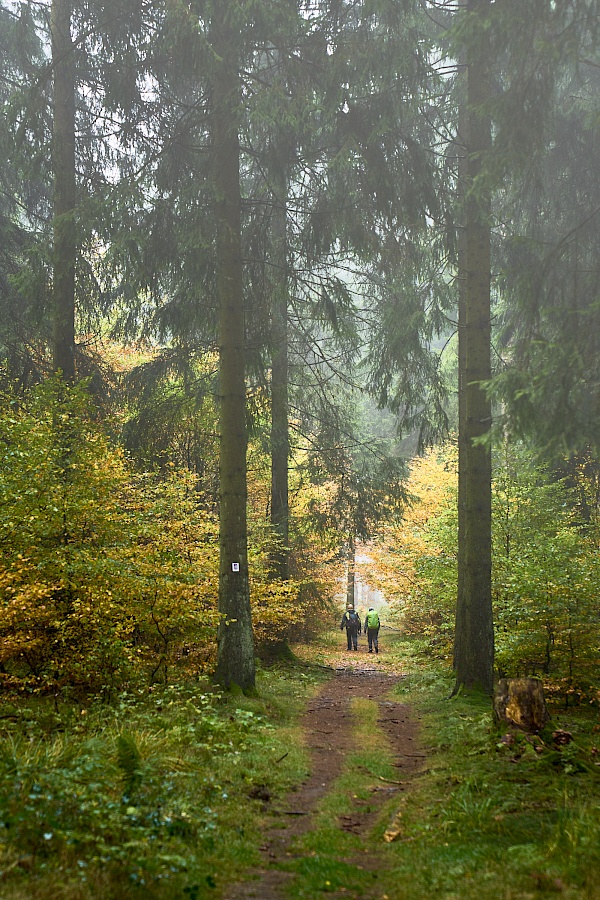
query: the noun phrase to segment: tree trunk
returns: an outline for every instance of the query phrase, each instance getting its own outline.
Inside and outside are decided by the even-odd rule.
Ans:
[[[348,556],[347,579],[346,605],[355,608],[355,589],[356,579],[355,575],[356,565],[356,547],[354,538],[350,537],[348,540]]]
[[[465,205],[467,192],[467,135],[468,121],[466,101],[467,85],[467,69],[463,52],[458,71],[458,130],[457,141],[458,163],[458,198],[461,215],[458,236],[458,484],[457,507],[458,530],[457,567],[457,599],[454,642],[454,664],[455,670],[461,657],[461,640],[466,632],[464,620],[467,607],[465,596],[464,564],[466,539],[466,489],[465,466],[466,462],[465,443],[467,438],[466,419],[466,336],[466,294],[467,282]],[[466,0],[462,0],[462,6],[466,9]]]
[[[271,168],[274,206],[272,222],[273,249],[271,265],[273,274],[272,281],[273,286],[271,329],[272,356],[271,391],[271,523],[278,540],[278,546],[273,559],[273,566],[276,576],[286,581],[289,576],[289,490],[288,486],[289,448],[288,348],[288,291],[287,268],[287,181],[283,164],[279,161],[274,161]]]
[[[247,444],[245,368],[244,357],[245,331],[241,247],[241,208],[239,126],[241,95],[237,53],[239,35],[231,23],[232,4],[221,0],[215,7],[214,28],[215,74],[212,93],[213,141],[217,238],[216,255],[220,372],[220,526],[219,625],[216,680],[228,689],[235,685],[246,691],[253,691],[255,684],[255,663],[250,601],[247,544],[247,480],[246,457]]]
[[[74,50],[71,35],[71,0],[53,0],[51,8],[51,32],[53,75],[53,131],[52,152],[54,173],[53,264],[53,367],[55,372],[61,372],[65,380],[72,381],[75,375],[75,295],[76,229],[75,215],[76,201],[75,145],[75,81]]]
[[[488,437],[491,426],[491,403],[482,385],[491,375],[490,255],[490,192],[482,175],[482,163],[491,146],[491,127],[489,117],[483,108],[489,94],[486,41],[481,38],[476,53],[470,48],[467,81],[467,140],[466,157],[467,194],[465,210],[465,305],[464,328],[460,330],[464,338],[464,441],[459,441],[459,450],[464,458],[459,461],[463,482],[464,531],[461,537],[464,544],[459,555],[461,595],[457,623],[459,629],[455,649],[455,666],[458,686],[472,687],[479,686],[491,695],[493,688],[494,642],[491,593],[491,448],[480,440]],[[467,0],[467,14],[485,16],[489,8],[489,0]]]

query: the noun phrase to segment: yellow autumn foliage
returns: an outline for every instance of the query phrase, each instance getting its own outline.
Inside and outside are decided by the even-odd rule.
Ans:
[[[442,447],[430,449],[412,461],[407,486],[409,502],[399,523],[391,522],[384,527],[382,538],[369,547],[370,565],[369,579],[373,586],[382,591],[395,610],[404,628],[411,633],[428,634],[440,624],[439,587],[422,568],[423,561],[441,555],[444,551],[431,527],[433,522],[439,523],[453,509],[457,476],[455,447],[449,444]]]
[[[131,681],[169,678],[178,668],[193,672],[210,669],[215,659],[218,621],[218,518],[212,498],[203,495],[198,478],[187,470],[167,466],[168,475],[135,472],[121,449],[110,442],[96,420],[85,392],[50,381],[30,394],[18,407],[7,402],[0,409],[0,487],[4,501],[0,511],[0,685],[11,690],[57,691],[61,689],[110,692]],[[332,596],[340,568],[331,534],[316,538],[300,527],[291,552],[293,576],[285,584],[272,578],[273,535],[265,517],[268,499],[269,469],[257,447],[251,447],[249,488],[251,588],[255,635],[258,644],[299,636],[326,598]],[[291,515],[301,523],[305,505],[315,501],[315,489],[297,490]]]

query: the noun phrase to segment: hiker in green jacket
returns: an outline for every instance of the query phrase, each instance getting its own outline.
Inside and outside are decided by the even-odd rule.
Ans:
[[[375,653],[378,654],[378,635],[380,627],[380,620],[377,611],[371,606],[366,614],[364,627],[368,640],[368,652],[371,653],[375,648]]]

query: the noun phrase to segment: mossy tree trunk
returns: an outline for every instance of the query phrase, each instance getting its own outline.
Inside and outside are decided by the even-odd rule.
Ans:
[[[247,474],[246,461],[247,441],[245,359],[245,328],[241,242],[241,203],[239,125],[242,106],[238,56],[239,31],[231,20],[235,4],[221,0],[215,5],[214,28],[215,69],[212,90],[212,116],[217,238],[216,256],[220,371],[220,523],[219,626],[216,680],[226,688],[237,686],[245,691],[253,691],[255,684],[255,663],[250,601],[247,543]]]

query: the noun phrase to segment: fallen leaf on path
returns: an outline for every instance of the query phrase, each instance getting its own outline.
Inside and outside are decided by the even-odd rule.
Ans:
[[[403,833],[403,828],[401,822],[401,813],[398,813],[390,826],[384,833],[383,837],[385,842],[392,842],[398,839]]]

